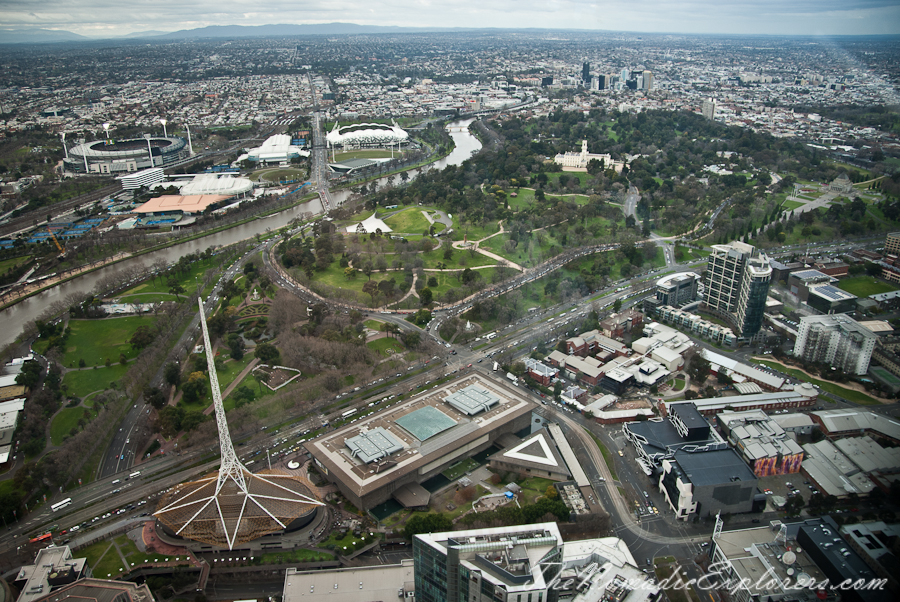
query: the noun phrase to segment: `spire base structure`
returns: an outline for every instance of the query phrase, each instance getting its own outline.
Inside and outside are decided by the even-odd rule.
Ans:
[[[213,351],[207,327],[202,299],[198,299],[202,331],[221,451],[220,469],[195,481],[178,485],[163,497],[155,517],[178,536],[230,549],[268,534],[284,530],[296,519],[315,511],[316,506],[325,506],[310,493],[314,488],[306,479],[270,469],[254,474],[241,464],[231,441],[215,367]]]

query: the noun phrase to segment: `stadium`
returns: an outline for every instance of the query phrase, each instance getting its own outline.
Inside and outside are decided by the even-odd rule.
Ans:
[[[133,172],[154,167],[165,167],[189,156],[187,141],[179,137],[150,137],[149,139],[143,138],[120,140],[109,139],[83,143],[68,149],[64,165],[66,171],[79,173],[117,174]],[[151,164],[150,154],[154,160]]]
[[[305,444],[317,467],[357,508],[369,509],[392,499],[406,508],[428,506],[430,497],[428,480],[443,478],[440,473],[456,462],[488,450],[504,435],[511,435],[529,427],[534,404],[522,397],[516,387],[493,377],[476,373],[445,383],[400,403],[360,418],[345,426]]]
[[[359,148],[378,148],[401,144],[409,139],[408,133],[396,125],[391,125],[375,123],[362,123],[339,127],[335,123],[335,128],[326,135],[326,140],[330,147],[339,147],[344,149]]]

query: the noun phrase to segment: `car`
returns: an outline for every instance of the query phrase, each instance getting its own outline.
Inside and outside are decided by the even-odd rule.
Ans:
[[[648,557],[646,560],[647,566],[651,566],[652,564],[651,559]]]
[[[761,522],[760,519],[752,519],[751,523],[757,524]]]
[[[647,492],[645,491],[643,491],[643,494],[645,498],[649,498],[649,496]]]
[[[472,365],[470,362],[467,366],[467,368],[471,368],[472,366]]]
[[[618,454],[620,457],[624,457],[624,453],[623,450],[618,450]]]

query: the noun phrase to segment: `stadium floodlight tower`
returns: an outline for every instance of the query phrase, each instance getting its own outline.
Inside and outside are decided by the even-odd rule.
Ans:
[[[167,137],[167,124],[168,120],[166,118],[162,118],[158,120],[162,125],[164,129],[164,137]]]
[[[215,368],[202,300],[199,298],[200,316],[221,451],[221,462],[219,470],[196,481],[181,484],[172,489],[160,502],[160,508],[155,514],[159,521],[178,536],[230,549],[268,534],[285,530],[296,520],[308,515],[324,504],[312,496],[310,483],[302,478],[267,469],[255,474],[243,466],[236,454],[230,437]]]

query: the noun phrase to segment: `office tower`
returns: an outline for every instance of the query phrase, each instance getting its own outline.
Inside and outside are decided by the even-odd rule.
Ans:
[[[597,90],[604,90],[608,88],[609,84],[609,76],[602,74],[597,76]]]
[[[590,70],[590,66],[588,62],[584,62],[582,68],[582,80],[586,86],[589,84],[591,80]]]
[[[620,73],[620,79],[623,81],[630,79],[631,71],[627,68],[623,68]]]
[[[553,594],[553,581],[562,568],[563,541],[556,523],[539,524],[414,535],[413,543],[416,602],[495,602],[499,600],[511,602],[548,602]]]
[[[806,361],[824,363],[852,374],[863,375],[867,372],[872,353],[875,347],[877,336],[871,331],[843,313],[829,315],[807,316],[801,317],[798,333],[793,352],[794,356]]]
[[[712,98],[708,98],[703,100],[702,109],[702,116],[707,119],[711,120],[715,119],[716,103]]]
[[[900,232],[896,232],[887,234],[884,247],[884,253],[892,255],[900,255]]]
[[[195,481],[174,486],[163,498],[155,515],[160,523],[174,535],[230,549],[268,534],[286,530],[300,523],[312,521],[317,507],[325,505],[311,496],[311,484],[300,476],[292,476],[269,468],[253,474],[241,463],[235,452],[228,428],[209,337],[202,300],[198,299],[204,345],[221,451],[220,469]]]
[[[648,70],[644,70],[642,76],[643,74],[643,90],[650,91],[652,88],[653,79],[652,72]]]
[[[740,242],[734,242],[727,245],[713,245],[711,254],[708,259],[707,283],[704,305],[710,312],[717,314],[731,322],[735,333],[741,338],[750,338],[761,329],[767,296],[772,274],[769,258],[750,245]]]

